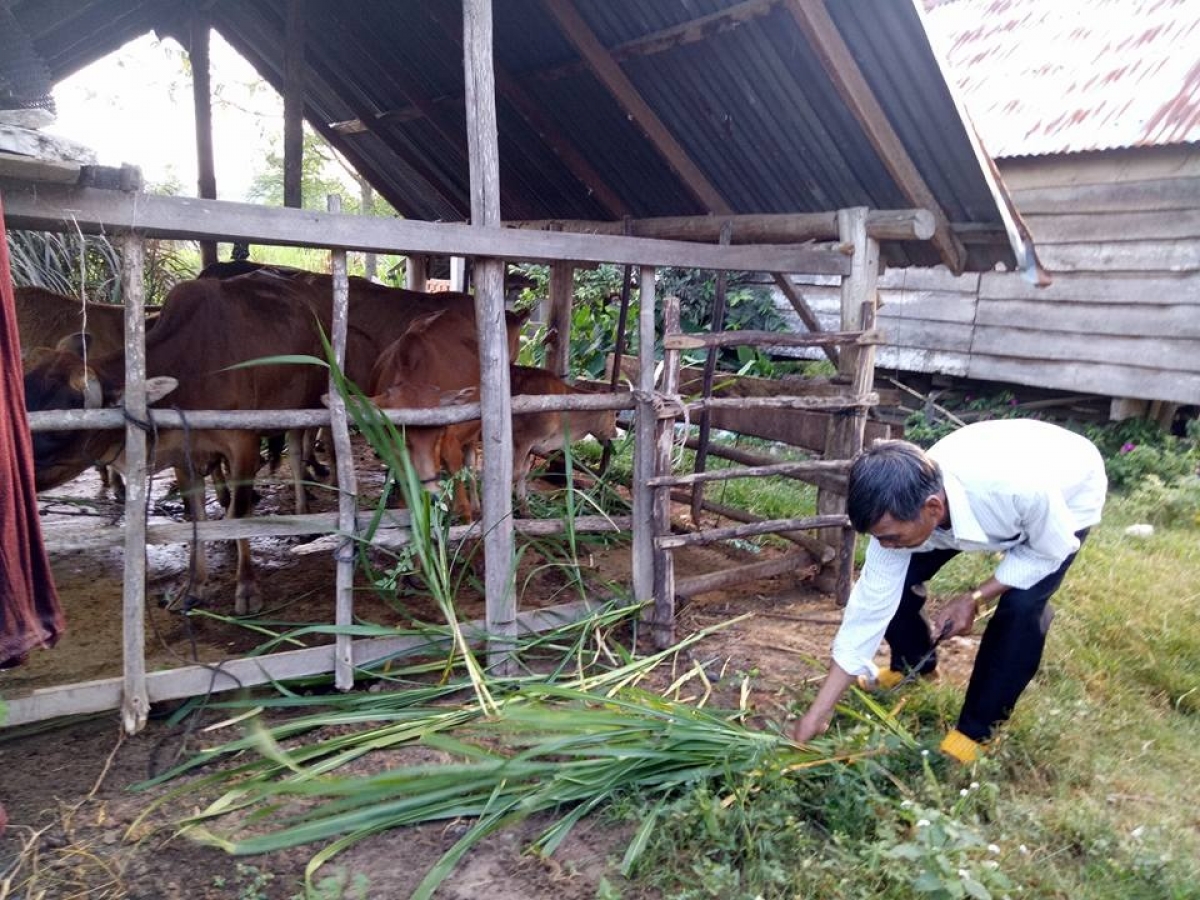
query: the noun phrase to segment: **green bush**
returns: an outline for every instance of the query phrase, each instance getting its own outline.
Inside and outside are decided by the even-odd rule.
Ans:
[[[1161,526],[1174,525],[1200,527],[1200,476],[1194,474],[1185,476],[1170,486],[1155,473],[1144,477],[1130,496],[1128,507],[1139,520]]]

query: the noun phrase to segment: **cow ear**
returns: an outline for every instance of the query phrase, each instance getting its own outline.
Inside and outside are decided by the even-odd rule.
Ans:
[[[56,349],[73,353],[78,356],[82,357],[86,355],[91,346],[93,339],[91,335],[85,332],[77,332],[65,336],[58,341],[56,345]]]
[[[152,403],[156,402],[172,392],[178,387],[178,380],[169,376],[160,376],[147,379],[145,383],[146,399],[147,403]]]

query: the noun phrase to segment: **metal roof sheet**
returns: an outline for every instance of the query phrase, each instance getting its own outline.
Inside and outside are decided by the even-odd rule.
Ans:
[[[965,268],[976,271],[1029,260],[1014,227],[1014,215],[955,104],[912,0],[506,0],[493,4],[503,217],[511,219],[604,219],[698,214],[709,211],[664,152],[588,65],[550,11],[573,9],[718,196],[735,213],[814,212],[861,205],[888,210],[918,205],[864,124],[798,22],[805,9],[829,15],[943,218],[951,222],[966,247]],[[470,211],[461,42],[461,3],[456,0],[306,0],[306,118],[405,216],[434,220],[466,220]],[[198,10],[276,89],[283,89],[286,0],[63,0],[10,0],[57,79],[147,30],[186,36],[189,16]],[[944,258],[927,242],[892,242],[883,248],[890,265],[934,265]]]
[[[952,0],[928,4],[927,25],[936,46],[942,49],[985,147],[996,158],[1043,155],[1200,142],[1200,0]]]

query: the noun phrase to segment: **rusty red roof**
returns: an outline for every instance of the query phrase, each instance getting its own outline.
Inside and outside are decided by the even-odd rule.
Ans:
[[[1194,143],[1200,141],[1200,0],[926,0],[926,24],[934,46],[942,53],[965,106],[991,156],[998,158]]]

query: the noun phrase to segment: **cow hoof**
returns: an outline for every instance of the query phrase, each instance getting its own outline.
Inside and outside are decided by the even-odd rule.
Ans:
[[[239,584],[235,598],[235,611],[238,616],[258,614],[262,608],[262,601],[261,594],[256,584]]]

